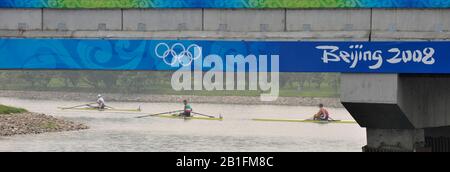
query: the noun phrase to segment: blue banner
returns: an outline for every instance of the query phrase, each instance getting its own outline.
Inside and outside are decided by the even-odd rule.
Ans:
[[[243,41],[221,41],[183,40],[132,40],[68,39],[0,39],[0,69],[45,70],[164,70],[172,71],[182,69],[187,69],[207,71],[211,70],[238,71],[308,72],[376,73],[450,73],[450,42],[301,42]],[[240,65],[245,67],[239,69]]]

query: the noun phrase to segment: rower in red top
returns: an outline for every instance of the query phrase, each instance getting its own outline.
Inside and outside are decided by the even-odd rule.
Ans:
[[[319,104],[319,107],[320,109],[318,113],[314,115],[313,121],[314,120],[319,120],[328,121],[330,118],[330,116],[327,110],[325,109],[323,104]]]

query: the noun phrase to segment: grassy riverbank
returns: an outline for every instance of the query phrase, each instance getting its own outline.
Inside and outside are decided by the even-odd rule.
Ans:
[[[26,109],[0,105],[0,136],[9,136],[25,134],[36,134],[48,132],[52,132],[73,131],[87,129],[89,128],[83,124],[79,124],[61,119],[58,119],[48,115],[29,112]]]
[[[27,112],[27,110],[20,108],[13,107],[2,105],[0,103],[0,115],[5,114],[10,114],[23,113]]]
[[[27,71],[0,71],[0,90],[11,91],[49,91],[62,92],[101,93],[140,94],[163,95],[179,95],[183,96],[187,95],[206,96],[234,96],[257,97],[261,95],[262,91],[252,91],[247,88],[245,91],[207,91],[203,89],[198,91],[174,91],[171,84],[172,72],[136,71],[35,71],[31,72]],[[280,97],[314,97],[339,98],[339,91],[340,75],[332,73],[281,73],[279,79],[279,89]],[[244,82],[248,85],[248,79]]]

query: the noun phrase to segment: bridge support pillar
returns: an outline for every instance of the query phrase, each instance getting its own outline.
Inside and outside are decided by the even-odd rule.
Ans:
[[[362,151],[371,152],[396,151],[450,151],[450,76],[442,75],[385,74],[341,74],[341,100],[344,106],[361,126],[367,128],[367,144]]]
[[[424,130],[420,129],[379,129],[367,128],[367,145],[363,149],[363,151],[368,152],[380,152],[384,151],[397,152],[420,151],[424,150],[425,146],[425,139]]]

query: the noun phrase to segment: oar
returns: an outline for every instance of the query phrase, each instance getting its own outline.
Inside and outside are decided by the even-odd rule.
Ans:
[[[215,116],[205,115],[200,113],[192,112],[194,114],[207,117],[212,118],[217,118]]]
[[[328,122],[329,122],[332,121],[330,122],[336,121],[340,121],[338,120],[334,120],[333,118],[329,117],[328,118]],[[310,120],[314,121],[314,119],[308,119],[306,120]],[[321,120],[316,120],[319,121]]]
[[[341,120],[336,120],[330,117],[327,118],[331,119],[328,121],[339,121]]]
[[[174,111],[161,113],[148,115],[141,116],[135,117],[138,118],[142,118],[156,116],[166,114],[180,112],[184,110],[177,110],[179,111]]]
[[[105,105],[105,108],[110,108],[107,110],[117,110],[122,111],[120,110],[125,111],[133,111],[131,110],[118,109],[107,105]],[[137,111],[141,112],[142,110],[140,105],[137,109],[135,109]],[[134,108],[133,110],[134,112]]]
[[[72,109],[80,107],[87,106],[94,104],[97,104],[95,103],[91,103],[89,104],[85,104],[72,107],[62,108],[60,109]]]
[[[111,108],[109,109],[113,110],[116,109],[110,106],[106,105],[105,105],[106,108]]]

